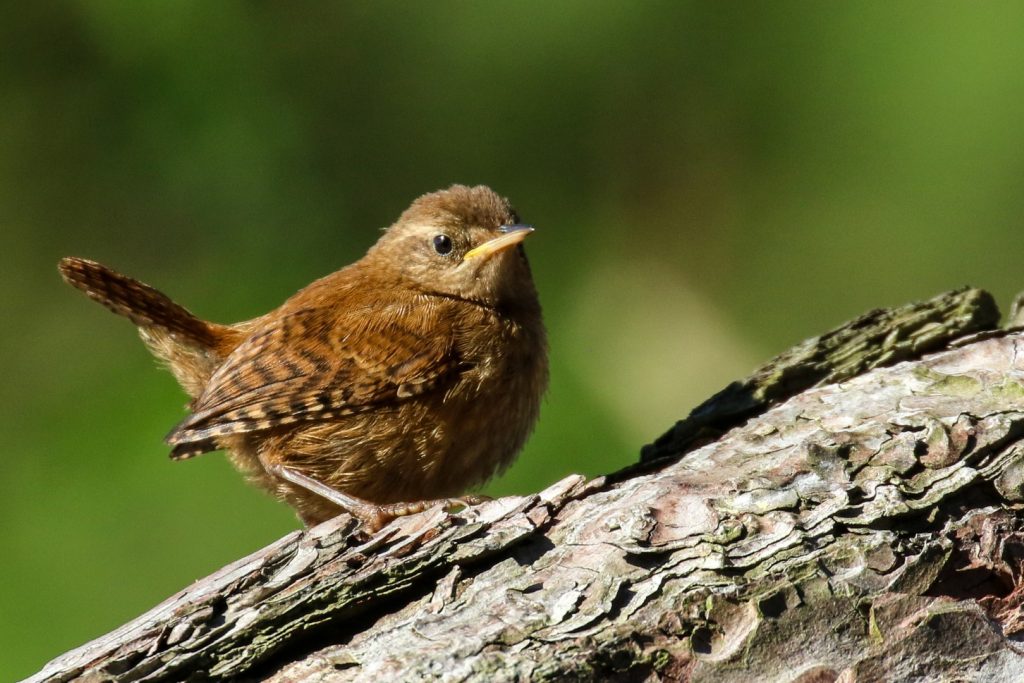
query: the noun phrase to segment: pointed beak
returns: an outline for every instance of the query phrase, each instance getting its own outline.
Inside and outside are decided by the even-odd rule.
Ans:
[[[499,230],[502,234],[481,244],[467,252],[463,257],[463,261],[479,258],[485,258],[520,243],[530,234],[534,231],[534,227],[527,225],[510,225],[500,227]]]

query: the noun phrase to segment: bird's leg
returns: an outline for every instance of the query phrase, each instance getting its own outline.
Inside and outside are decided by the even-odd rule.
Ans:
[[[273,474],[288,482],[305,489],[344,509],[361,522],[370,533],[378,530],[395,518],[418,513],[439,505],[449,511],[461,507],[468,507],[490,500],[488,496],[468,495],[459,497],[421,501],[378,504],[341,492],[291,468],[278,464],[268,465],[268,470]]]

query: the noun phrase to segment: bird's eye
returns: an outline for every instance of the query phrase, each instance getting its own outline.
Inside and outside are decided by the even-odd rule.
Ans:
[[[444,234],[438,234],[433,237],[433,246],[436,252],[441,255],[448,255],[452,250],[453,246],[450,237]]]

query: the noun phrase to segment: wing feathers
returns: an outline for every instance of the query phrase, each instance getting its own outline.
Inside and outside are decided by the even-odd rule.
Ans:
[[[386,309],[336,316],[333,324],[322,309],[308,308],[286,315],[239,345],[212,377],[191,414],[168,435],[167,442],[176,446],[171,456],[190,457],[195,449],[214,450],[217,437],[265,430],[301,421],[336,419],[388,401],[405,400],[436,388],[458,366],[447,317],[436,305],[418,309],[404,305],[388,315]]]

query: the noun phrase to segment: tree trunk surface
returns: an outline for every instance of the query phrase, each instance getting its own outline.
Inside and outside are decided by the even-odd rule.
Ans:
[[[591,482],[574,475],[533,496],[501,498],[455,515],[433,510],[396,521],[366,540],[346,514],[310,530],[298,531],[196,583],[119,629],[56,659],[29,681],[156,681],[160,680],[379,681],[671,680],[690,681],[1024,681],[1024,516],[1024,334],[1017,328],[996,329],[999,314],[988,294],[962,289],[920,304],[872,313],[792,349],[710,399],[643,451],[642,463]]]

